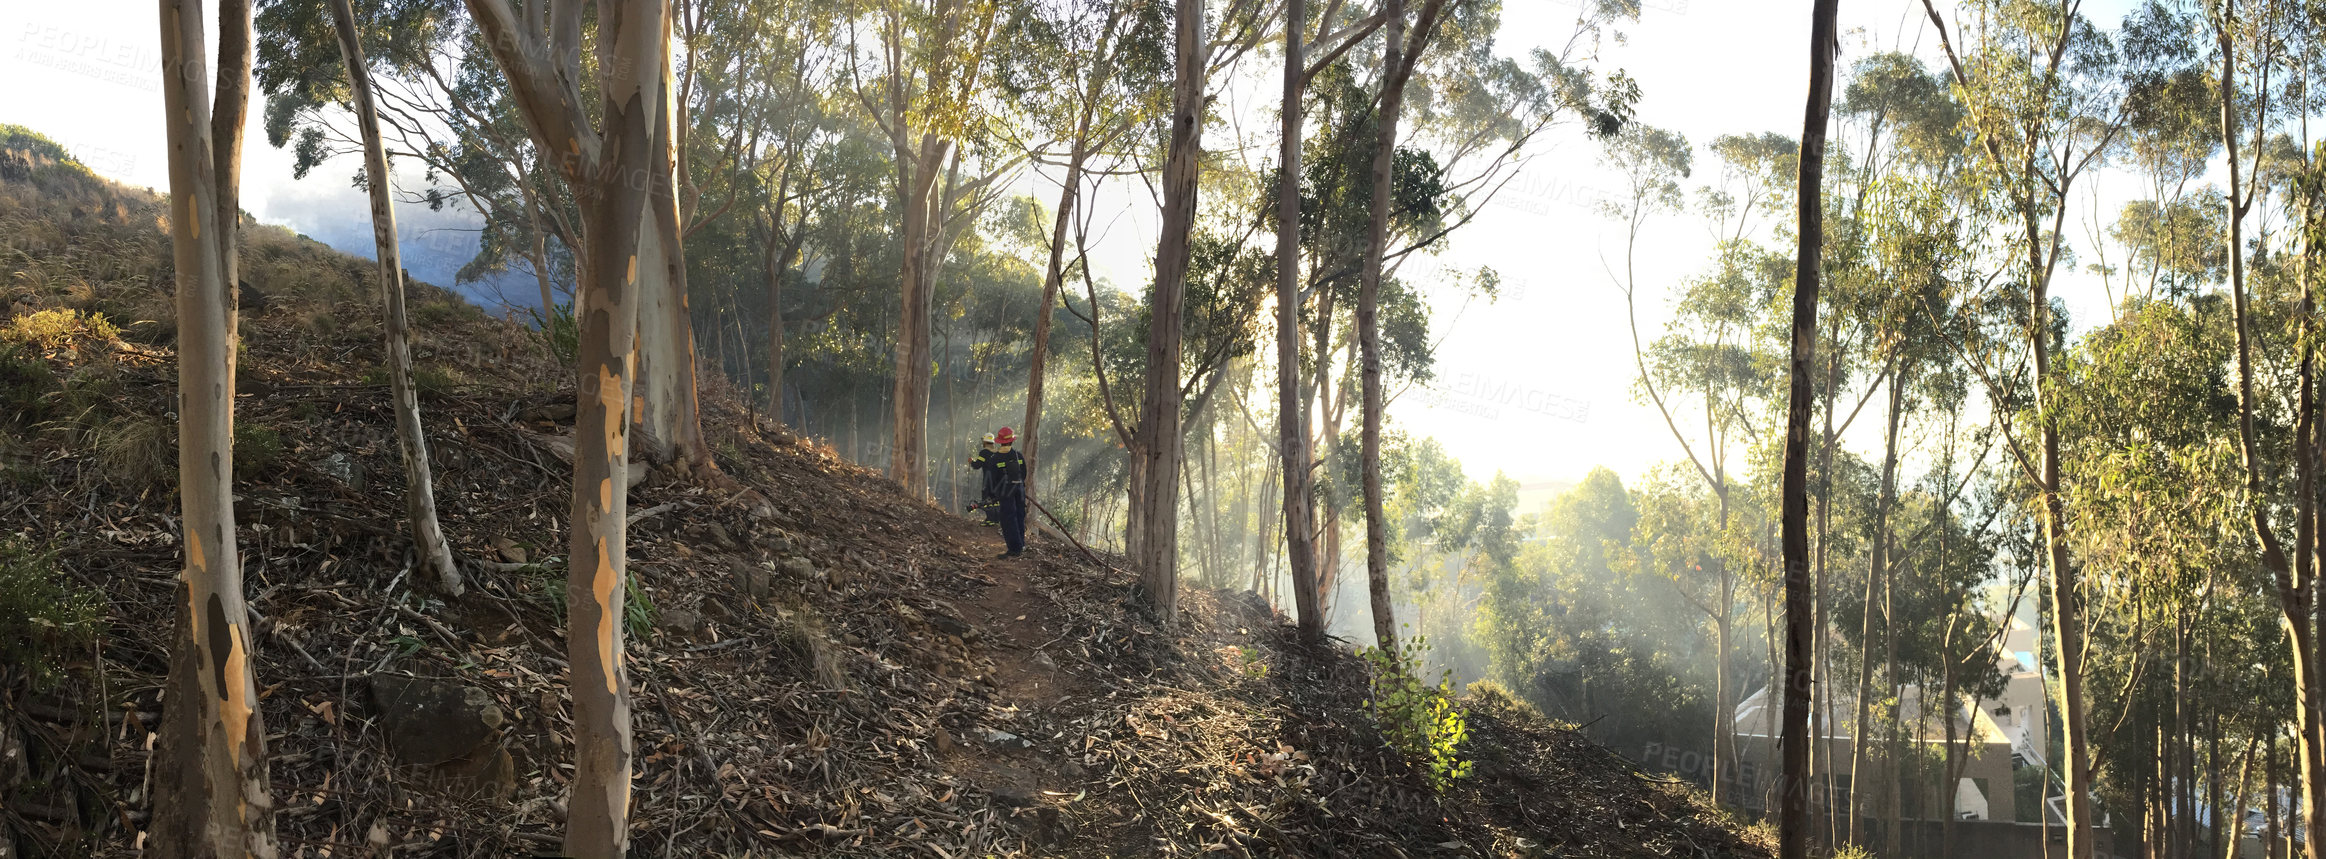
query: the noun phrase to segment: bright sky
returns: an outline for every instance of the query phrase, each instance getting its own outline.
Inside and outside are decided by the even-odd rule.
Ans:
[[[1524,498],[1530,510],[1555,485],[1578,480],[1594,465],[1609,465],[1628,479],[1681,454],[1659,416],[1630,395],[1634,368],[1622,297],[1606,272],[1623,251],[1621,231],[1591,209],[1618,184],[1598,165],[1598,147],[1570,127],[1475,221],[1456,235],[1441,264],[1464,271],[1487,265],[1501,273],[1505,297],[1494,305],[1441,305],[1438,396],[1411,391],[1390,409],[1393,423],[1440,440],[1479,479],[1501,470],[1533,489]],[[25,125],[59,140],[97,171],[133,185],[166,187],[156,8],[149,2],[78,0],[70,4],[0,3],[0,29],[11,41],[0,53],[0,121]],[[1700,147],[1720,134],[1772,132],[1798,136],[1806,90],[1809,0],[1651,0],[1625,45],[1607,47],[1601,66],[1626,69],[1644,89],[1640,120],[1679,131]],[[344,159],[294,182],[288,153],[264,145],[255,110],[245,160],[244,206],[257,216],[368,256],[370,231],[363,202],[348,180],[357,165]],[[1683,214],[1650,226],[1641,252],[1642,335],[1653,338],[1668,314],[1669,290],[1706,264],[1711,244],[1698,220]],[[1843,0],[1843,70],[1868,53],[1895,48],[1936,50],[1924,31],[1920,0]],[[1100,273],[1123,285],[1141,282],[1154,247],[1153,218],[1146,212],[1124,211],[1097,252]],[[1513,53],[1567,35],[1577,7],[1567,0],[1504,0],[1503,50]],[[472,242],[443,216],[405,205],[398,210],[407,244]],[[2076,278],[2059,289],[2082,324],[2103,307],[2096,283]],[[2105,28],[2120,22],[2129,0],[2091,0],[2084,11]],[[1030,178],[1028,189],[1051,201],[1056,193]],[[450,275],[414,270],[416,276],[448,284]],[[2071,225],[2071,241],[2085,245],[2083,225]]]

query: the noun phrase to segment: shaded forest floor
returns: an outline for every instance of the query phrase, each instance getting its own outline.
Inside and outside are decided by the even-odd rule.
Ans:
[[[1412,762],[1389,750],[1365,709],[1367,666],[1343,649],[1303,650],[1286,619],[1249,594],[1187,589],[1178,623],[1160,627],[1135,608],[1130,574],[1041,535],[1025,559],[995,560],[997,535],[744,412],[730,394],[707,383],[704,422],[723,479],[648,473],[631,493],[629,665],[636,730],[635,856],[1259,855],[1268,856],[1768,856],[1770,846],[1684,789],[1639,774],[1617,756],[1497,695],[1467,699],[1474,773],[1439,793]],[[469,595],[448,603],[420,588],[403,522],[401,470],[383,378],[371,266],[275,227],[249,229],[237,437],[238,534],[254,611],[280,841],[291,856],[494,856],[555,854],[570,756],[562,636],[564,518],[571,488],[558,441],[571,424],[571,381],[525,327],[489,317],[440,289],[413,284],[418,360],[443,522],[471,580]],[[177,566],[171,286],[158,199],[101,181],[19,137],[0,153],[0,503],[0,664],[0,763],[0,820],[28,856],[133,855],[147,808],[145,750],[159,711]],[[76,604],[100,619],[74,628]]]

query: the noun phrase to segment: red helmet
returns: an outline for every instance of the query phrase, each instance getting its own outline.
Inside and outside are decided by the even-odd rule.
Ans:
[[[1007,427],[1003,427],[994,434],[995,441],[1000,444],[1007,445],[1014,442],[1015,436],[1011,428]]]

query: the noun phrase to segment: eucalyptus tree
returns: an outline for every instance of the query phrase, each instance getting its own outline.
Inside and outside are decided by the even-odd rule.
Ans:
[[[1148,295],[1147,373],[1129,453],[1131,481],[1125,552],[1141,576],[1141,588],[1153,609],[1167,622],[1175,617],[1177,588],[1178,477],[1184,450],[1183,401],[1186,394],[1180,371],[1184,343],[1188,276],[1197,245],[1194,239],[1202,157],[1202,130],[1214,94],[1212,82],[1260,41],[1264,34],[1259,0],[1230,0],[1216,32],[1206,29],[1203,2],[1189,0],[1173,7],[1172,107],[1166,133],[1166,156],[1160,173],[1161,221],[1152,287]]]
[[[2208,237],[2226,231],[2216,220],[2221,210],[2194,198],[2192,184],[2202,180],[2220,145],[2220,114],[2212,80],[2203,68],[2201,20],[2180,3],[2148,2],[2127,17],[2123,31],[2128,114],[2118,161],[2147,180],[2147,197],[2127,203],[2109,232],[2127,252],[2120,266],[2110,264],[2108,244],[2093,236],[2094,265],[2109,295],[2112,318],[2122,302],[2190,293],[2200,284],[2173,274],[2187,270],[2186,259],[2196,246],[2210,244]]]
[[[756,55],[738,47],[738,55],[754,57],[753,63],[739,63],[728,77],[729,97],[741,102],[739,113],[748,116],[756,151],[749,156],[747,169],[730,179],[729,200],[745,200],[753,210],[747,231],[757,234],[768,333],[765,348],[767,399],[777,422],[785,420],[786,317],[784,309],[786,279],[794,277],[824,202],[845,195],[850,172],[838,168],[842,151],[854,137],[853,112],[834,104],[824,94],[845,70],[846,56],[829,46],[837,27],[838,10],[822,3],[768,3],[743,6],[759,23],[743,31],[758,46]],[[737,126],[747,124],[739,114]]]
[[[927,425],[933,363],[931,316],[936,277],[950,248],[1000,190],[1023,157],[972,149],[982,139],[992,42],[1004,14],[1002,0],[882,0],[849,22],[851,96],[887,139],[894,161],[896,200],[901,211],[900,308],[894,340],[895,373],[888,477],[916,496],[927,494]],[[858,43],[864,29],[872,30],[871,45]]]
[[[1361,483],[1366,521],[1368,586],[1377,646],[1386,654],[1398,653],[1396,630],[1388,583],[1388,533],[1379,468],[1383,413],[1382,364],[1379,307],[1384,258],[1388,251],[1390,214],[1401,112],[1405,91],[1446,10],[1446,0],[1424,0],[1408,37],[1405,0],[1383,0],[1384,40],[1378,81],[1379,95],[1373,122],[1376,132],[1368,193],[1368,232],[1355,316],[1361,359]]]
[[[2315,382],[2314,328],[2315,298],[2304,281],[2298,300],[2293,403],[2256,391],[2255,309],[2250,305],[2245,220],[2268,189],[2263,182],[2268,133],[2284,123],[2282,93],[2274,90],[2272,77],[2287,61],[2288,34],[2309,23],[2287,4],[2265,1],[2242,13],[2234,0],[2209,4],[2206,16],[2213,32],[2220,143],[2228,167],[2225,202],[2227,281],[2234,328],[2239,462],[2244,472],[2242,505],[2259,548],[2259,559],[2272,577],[2289,632],[2300,735],[2304,741],[2299,765],[2309,809],[2326,808],[2326,724],[2318,710],[2326,701],[2326,686],[2317,662],[2314,548],[2319,542],[2316,495],[2321,438]],[[2269,462],[2256,422],[2282,422],[2290,409],[2294,436],[2285,454],[2293,463]],[[2292,471],[2293,541],[2291,552],[2270,515],[2284,507],[2283,492],[2270,483]],[[2313,856],[2326,849],[2326,814],[2312,814],[2308,818],[2308,843]],[[2239,71],[2253,72],[2241,86]]]
[[[1923,0],[1984,157],[1984,173],[2017,221],[2026,309],[2021,327],[2030,369],[2033,445],[2024,444],[2017,419],[2007,426],[2016,463],[2027,473],[2043,523],[2062,709],[2068,855],[2073,859],[2093,856],[2093,784],[2084,680],[2081,594],[2060,487],[2060,433],[2048,407],[2054,385],[2050,369],[2056,316],[2049,287],[2065,251],[2063,228],[2076,183],[2098,164],[2125,124],[2125,111],[2117,52],[2110,39],[2081,14],[2079,0],[2047,5],[1969,0],[1979,23],[1958,36],[1932,0]],[[1992,375],[1986,375],[1991,398],[2001,394]]]
[[[1729,529],[1733,488],[1730,458],[1754,440],[1754,417],[1770,397],[1773,360],[1754,340],[1761,329],[1773,261],[1752,243],[1759,202],[1783,198],[1771,185],[1794,154],[1793,142],[1774,135],[1720,138],[1712,147],[1722,160],[1728,191],[1705,193],[1705,209],[1721,247],[1714,272],[1684,285],[1665,335],[1645,345],[1639,341],[1632,259],[1640,231],[1653,211],[1678,209],[1682,201],[1677,179],[1687,176],[1693,154],[1682,137],[1644,127],[1635,135],[1628,131],[1609,148],[1609,161],[1627,178],[1630,194],[1602,204],[1603,213],[1627,223],[1629,244],[1619,285],[1625,292],[1635,350],[1635,391],[1657,410],[1693,472],[1715,500],[1714,533]],[[1715,539],[1700,546],[1702,554],[1687,565],[1706,573],[1708,590],[1689,598],[1715,632],[1713,779],[1715,799],[1723,796],[1722,775],[1733,771],[1735,751],[1731,686],[1732,636],[1739,585],[1726,544]],[[1686,397],[1701,414],[1701,437],[1681,430],[1679,411]]]
[[[579,0],[534,4],[522,15],[505,0],[466,0],[540,152],[564,152],[557,166],[582,215],[575,467],[568,560],[568,654],[576,761],[564,849],[583,859],[623,855],[627,845],[632,753],[628,679],[623,660],[623,602],[626,591],[626,510],[631,369],[641,285],[634,259],[646,218],[664,54],[672,29],[666,6],[655,0],[624,0],[599,6],[595,23],[598,110],[585,112],[582,100],[581,48],[584,11]]]
[[[242,0],[223,0],[218,7],[218,68],[214,91],[207,59],[203,8],[197,0],[164,0],[159,13],[170,188],[169,220],[178,310],[178,448],[184,563],[168,681],[169,698],[154,751],[154,817],[148,833],[161,857],[276,856],[264,726],[254,674],[254,645],[234,533],[233,416],[237,338],[239,191],[242,134],[248,106],[253,59],[251,6]]]
[[[571,323],[570,309],[560,309],[577,262],[581,225],[570,196],[559,186],[554,158],[537,151],[512,96],[506,90],[472,20],[448,3],[389,4],[365,0],[355,4],[363,50],[370,59],[377,128],[389,156],[421,165],[423,186],[404,198],[436,209],[464,205],[480,217],[477,254],[456,272],[458,282],[471,282],[507,271],[521,260],[538,288],[538,319],[544,327]],[[293,149],[293,175],[301,177],[334,157],[363,152],[361,128],[349,126],[345,78],[325,4],[303,0],[266,0],[257,12],[256,79],[268,98],[264,121],[271,145]]]
[[[1002,94],[1025,110],[1028,123],[1066,147],[1062,156],[1045,156],[1037,160],[1062,169],[1060,197],[1052,216],[1042,301],[1036,312],[1020,446],[1027,463],[1029,497],[1036,491],[1032,475],[1037,467],[1053,317],[1067,269],[1066,242],[1094,158],[1120,163],[1120,156],[1138,141],[1137,132],[1164,114],[1162,75],[1168,64],[1164,46],[1165,4],[1152,0],[1107,0],[1059,5],[1030,4],[1016,8],[1004,27],[997,59],[996,84]],[[1068,89],[1055,85],[1062,77],[1074,82]]]
[[[412,377],[403,276],[390,194],[391,176],[378,128],[368,69],[355,16],[349,0],[330,0],[330,9],[345,60],[350,99],[364,145],[365,181],[373,226],[378,278],[383,307],[386,361],[406,480],[405,492],[410,525],[418,553],[425,558],[438,590],[455,599],[465,590],[437,516],[428,448]]]

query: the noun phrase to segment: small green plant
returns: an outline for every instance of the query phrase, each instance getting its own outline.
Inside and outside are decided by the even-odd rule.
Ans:
[[[101,630],[104,609],[98,593],[69,581],[56,564],[57,552],[19,537],[0,535],[0,660],[30,667],[34,683],[45,686],[61,679],[62,655],[85,647]]]
[[[1390,746],[1408,757],[1427,761],[1427,777],[1434,789],[1442,790],[1471,773],[1472,763],[1460,755],[1460,747],[1467,736],[1467,722],[1453,695],[1454,687],[1450,671],[1444,672],[1436,686],[1425,684],[1420,678],[1424,655],[1429,650],[1425,637],[1416,636],[1401,643],[1397,654],[1366,647],[1359,652],[1370,668],[1370,692],[1365,708],[1380,726]]]
[[[637,577],[632,574],[625,576],[626,594],[624,617],[625,633],[630,640],[646,640],[651,634],[658,612],[651,598],[639,587]]]
[[[246,480],[272,472],[286,454],[287,447],[279,432],[269,427],[253,423],[239,422],[234,425],[234,470],[238,478]]]
[[[569,366],[573,364],[578,349],[579,331],[572,304],[568,302],[543,310],[529,311],[533,317],[537,331],[546,345],[561,364]]]
[[[1246,677],[1254,679],[1264,679],[1268,672],[1268,665],[1260,659],[1256,650],[1249,648],[1239,648],[1240,670]]]
[[[57,389],[57,378],[50,366],[32,347],[0,340],[0,425],[6,424],[11,418],[26,427],[46,419],[49,409],[49,397]]]

